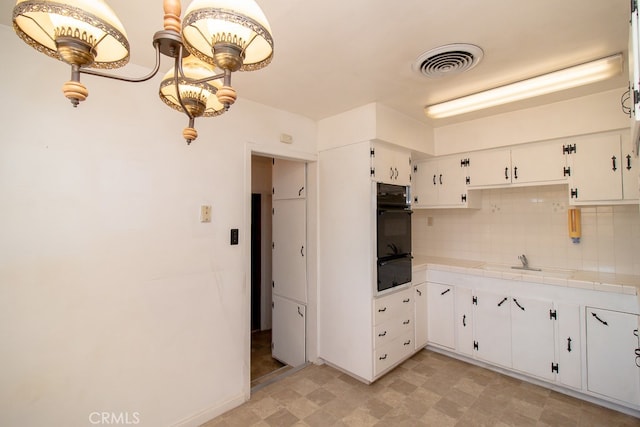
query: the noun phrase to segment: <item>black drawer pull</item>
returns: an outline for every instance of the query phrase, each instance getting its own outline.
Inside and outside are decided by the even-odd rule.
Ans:
[[[410,320],[405,320],[404,322],[403,320],[403,325],[408,325],[410,322]]]
[[[385,354],[384,356],[379,357],[379,360],[383,360],[387,359],[387,356],[389,355]]]
[[[509,299],[506,297],[496,305],[500,306]]]
[[[451,291],[451,288],[447,289],[445,291],[441,292],[441,295],[445,295],[447,293]]]
[[[379,337],[383,337],[386,336],[387,332],[388,331],[384,331],[384,332],[378,334]]]
[[[404,299],[403,302],[403,303],[407,303],[410,302],[410,298],[406,298],[408,299]]]
[[[387,309],[387,307],[385,307],[381,309],[378,309],[378,312],[385,312]]]

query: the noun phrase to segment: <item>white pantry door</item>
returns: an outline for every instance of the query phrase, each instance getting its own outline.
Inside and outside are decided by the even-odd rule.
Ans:
[[[272,357],[288,365],[295,367],[304,364],[306,360],[305,345],[306,311],[307,306],[277,295],[273,295],[272,305],[273,309],[272,352]]]

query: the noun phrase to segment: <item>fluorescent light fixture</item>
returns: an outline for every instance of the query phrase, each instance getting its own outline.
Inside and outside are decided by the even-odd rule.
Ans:
[[[596,82],[612,77],[622,71],[622,54],[617,54],[605,58],[550,73],[485,91],[425,107],[425,114],[431,118],[443,118],[461,114],[555,92]]]

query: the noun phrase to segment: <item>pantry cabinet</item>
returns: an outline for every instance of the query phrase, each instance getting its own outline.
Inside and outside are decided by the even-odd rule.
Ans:
[[[477,194],[469,194],[467,191],[468,161],[466,156],[456,155],[435,158],[414,163],[412,182],[413,208],[427,208],[468,207],[475,208],[479,207]]]
[[[371,158],[371,177],[377,182],[401,185],[410,185],[411,181],[411,155],[409,150],[383,143],[373,142],[371,146],[370,154]]]
[[[586,312],[587,364],[587,385],[589,391],[619,400],[619,401],[634,405],[640,405],[640,370],[636,349],[640,347],[638,339],[639,315],[597,308],[587,307]]]

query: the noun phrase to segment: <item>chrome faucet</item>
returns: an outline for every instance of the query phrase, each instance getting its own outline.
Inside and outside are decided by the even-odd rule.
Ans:
[[[529,268],[529,263],[527,258],[525,254],[521,254],[523,255],[518,256],[518,258],[522,263],[522,268],[527,269]]]

